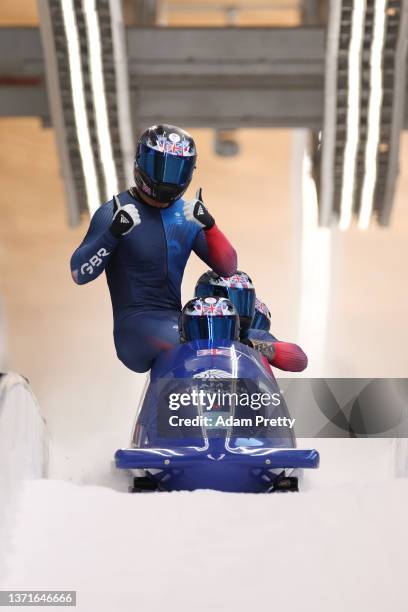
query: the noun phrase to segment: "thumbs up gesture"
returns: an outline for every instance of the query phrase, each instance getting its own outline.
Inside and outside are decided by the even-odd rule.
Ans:
[[[110,229],[110,231],[117,239],[131,232],[135,227],[141,223],[140,215],[135,205],[130,203],[122,206],[117,195],[115,195],[113,199],[114,203],[114,213]]]
[[[208,230],[212,228],[216,222],[205,206],[203,202],[202,193],[202,189],[198,188],[195,199],[184,203],[184,214],[186,219],[194,222],[201,226],[204,230]]]

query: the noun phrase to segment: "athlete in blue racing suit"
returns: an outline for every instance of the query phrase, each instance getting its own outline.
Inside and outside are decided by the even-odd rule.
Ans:
[[[148,129],[139,140],[135,163],[135,186],[104,204],[95,212],[84,240],[74,253],[71,260],[72,276],[76,283],[83,284],[92,281],[105,271],[112,301],[115,345],[118,357],[131,371],[142,372],[149,370],[158,353],[179,343],[178,320],[181,308],[180,288],[185,267],[192,250],[205,262],[220,275],[229,276],[236,271],[236,253],[202,202],[201,191],[195,200],[187,202],[181,198],[191,179],[194,164],[189,175],[177,183],[174,172],[175,158],[181,158],[181,163],[193,155],[174,155],[174,142],[179,143],[183,151],[195,152],[194,142],[187,133],[174,126],[162,125]]]

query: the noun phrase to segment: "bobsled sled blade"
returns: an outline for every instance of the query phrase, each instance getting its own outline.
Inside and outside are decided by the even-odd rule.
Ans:
[[[271,492],[299,492],[298,478],[297,477],[281,475],[274,483]]]
[[[158,482],[146,476],[147,477],[134,477],[133,482],[133,486],[129,489],[131,493],[144,492],[153,492],[158,490]]]

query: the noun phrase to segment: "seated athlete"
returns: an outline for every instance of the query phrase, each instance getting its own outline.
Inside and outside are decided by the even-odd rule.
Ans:
[[[179,343],[178,322],[181,306],[180,289],[185,266],[192,250],[219,275],[229,276],[236,272],[236,252],[218,227],[203,203],[200,189],[195,200],[189,202],[181,199],[191,181],[197,158],[195,143],[190,135],[178,127],[163,124],[146,129],[138,141],[134,165],[135,185],[101,206],[94,214],[86,236],[71,258],[72,277],[77,284],[93,281],[105,270],[112,302],[114,325],[114,341],[118,357],[131,371],[142,372],[149,370],[158,353]]]
[[[240,341],[261,352],[267,359],[270,364],[282,370],[295,372],[302,371],[307,367],[307,356],[297,344],[280,341],[270,333],[270,314],[266,305],[256,299],[255,290],[250,278],[246,273],[238,271],[232,276],[228,278],[222,277],[211,270],[199,277],[195,290],[196,297],[217,296],[227,298],[233,303],[240,317]]]

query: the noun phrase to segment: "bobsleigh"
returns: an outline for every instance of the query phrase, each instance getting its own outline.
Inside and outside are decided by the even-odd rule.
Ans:
[[[116,450],[115,463],[118,470],[128,470],[133,477],[133,486],[129,489],[134,492],[210,489],[228,492],[266,493],[298,490],[302,470],[319,467],[319,453],[315,449],[305,450],[296,448],[296,438],[289,412],[269,364],[259,352],[238,341],[202,339],[184,343],[160,355],[152,368],[132,432],[130,447]]]

